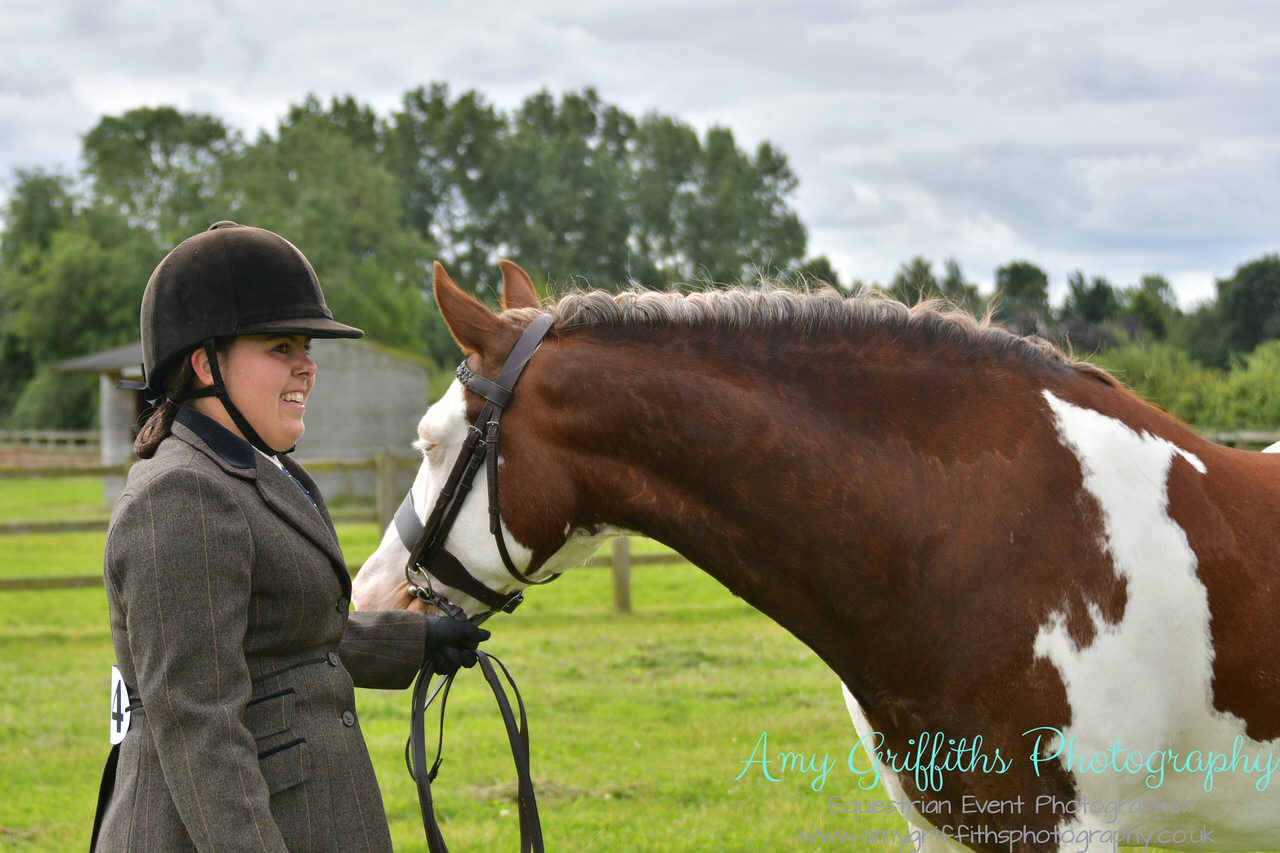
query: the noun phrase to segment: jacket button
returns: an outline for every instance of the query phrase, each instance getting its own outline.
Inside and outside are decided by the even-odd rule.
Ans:
[[[329,651],[327,655],[328,663],[332,666],[337,667],[340,663],[340,657],[336,651]]]
[[[356,719],[354,712],[347,710],[342,713],[341,720],[344,726],[351,727],[355,725]]]
[[[337,612],[347,612],[349,609],[350,599],[344,596],[338,599],[335,608]]]

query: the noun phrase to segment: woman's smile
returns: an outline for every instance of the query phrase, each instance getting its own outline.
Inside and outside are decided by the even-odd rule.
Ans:
[[[287,451],[295,445],[305,430],[303,419],[307,399],[314,386],[317,369],[309,354],[310,339],[300,335],[248,335],[235,338],[220,357],[225,386],[232,401],[266,445],[278,452]],[[239,430],[216,397],[196,400],[197,407],[239,436]],[[197,374],[203,378],[204,374],[197,363]],[[196,361],[203,360],[197,350]]]

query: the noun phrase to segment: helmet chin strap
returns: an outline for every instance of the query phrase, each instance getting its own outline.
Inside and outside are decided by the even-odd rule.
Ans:
[[[190,391],[180,396],[178,402],[188,399],[214,396],[221,402],[224,408],[243,436],[252,446],[268,456],[275,456],[281,453],[292,453],[296,445],[284,451],[278,451],[268,446],[231,400],[220,371],[216,350],[215,341],[211,339],[203,343],[203,348],[207,356],[213,381],[212,385]]]

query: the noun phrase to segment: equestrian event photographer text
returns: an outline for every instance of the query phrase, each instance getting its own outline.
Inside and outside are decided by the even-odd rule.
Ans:
[[[770,751],[767,730],[760,735],[735,781],[756,769],[767,781],[780,782],[785,775],[798,773],[812,776],[810,788],[821,792],[831,771],[841,766],[858,778],[858,788],[869,791],[879,783],[881,763],[896,773],[913,773],[916,788],[922,791],[941,792],[944,772],[975,772],[1003,775],[1014,765],[1015,757],[1002,754],[999,748],[987,752],[982,736],[951,738],[942,733],[924,732],[908,741],[909,751],[896,752],[886,746],[883,734],[874,731],[859,739],[845,755]],[[1027,757],[1037,775],[1050,766],[1061,766],[1080,774],[1126,773],[1144,776],[1146,787],[1159,790],[1170,773],[1203,775],[1203,788],[1207,793],[1213,790],[1215,774],[1230,773],[1258,774],[1254,788],[1260,792],[1267,791],[1274,771],[1280,764],[1272,754],[1250,754],[1244,751],[1244,738],[1237,735],[1231,753],[1193,750],[1184,754],[1170,749],[1147,751],[1128,748],[1118,736],[1108,748],[1087,752],[1081,749],[1076,736],[1067,737],[1054,727],[1037,727],[1022,733],[1029,746]]]

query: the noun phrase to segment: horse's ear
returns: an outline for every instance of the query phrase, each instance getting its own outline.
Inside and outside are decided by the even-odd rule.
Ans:
[[[503,279],[503,309],[528,308],[541,308],[541,302],[529,276],[521,267],[510,261],[504,259],[499,261]]]
[[[442,265],[438,261],[434,263],[434,294],[442,315],[455,340],[465,352],[484,354],[485,344],[499,334],[503,326],[497,315],[477,299],[461,290],[450,278]]]

